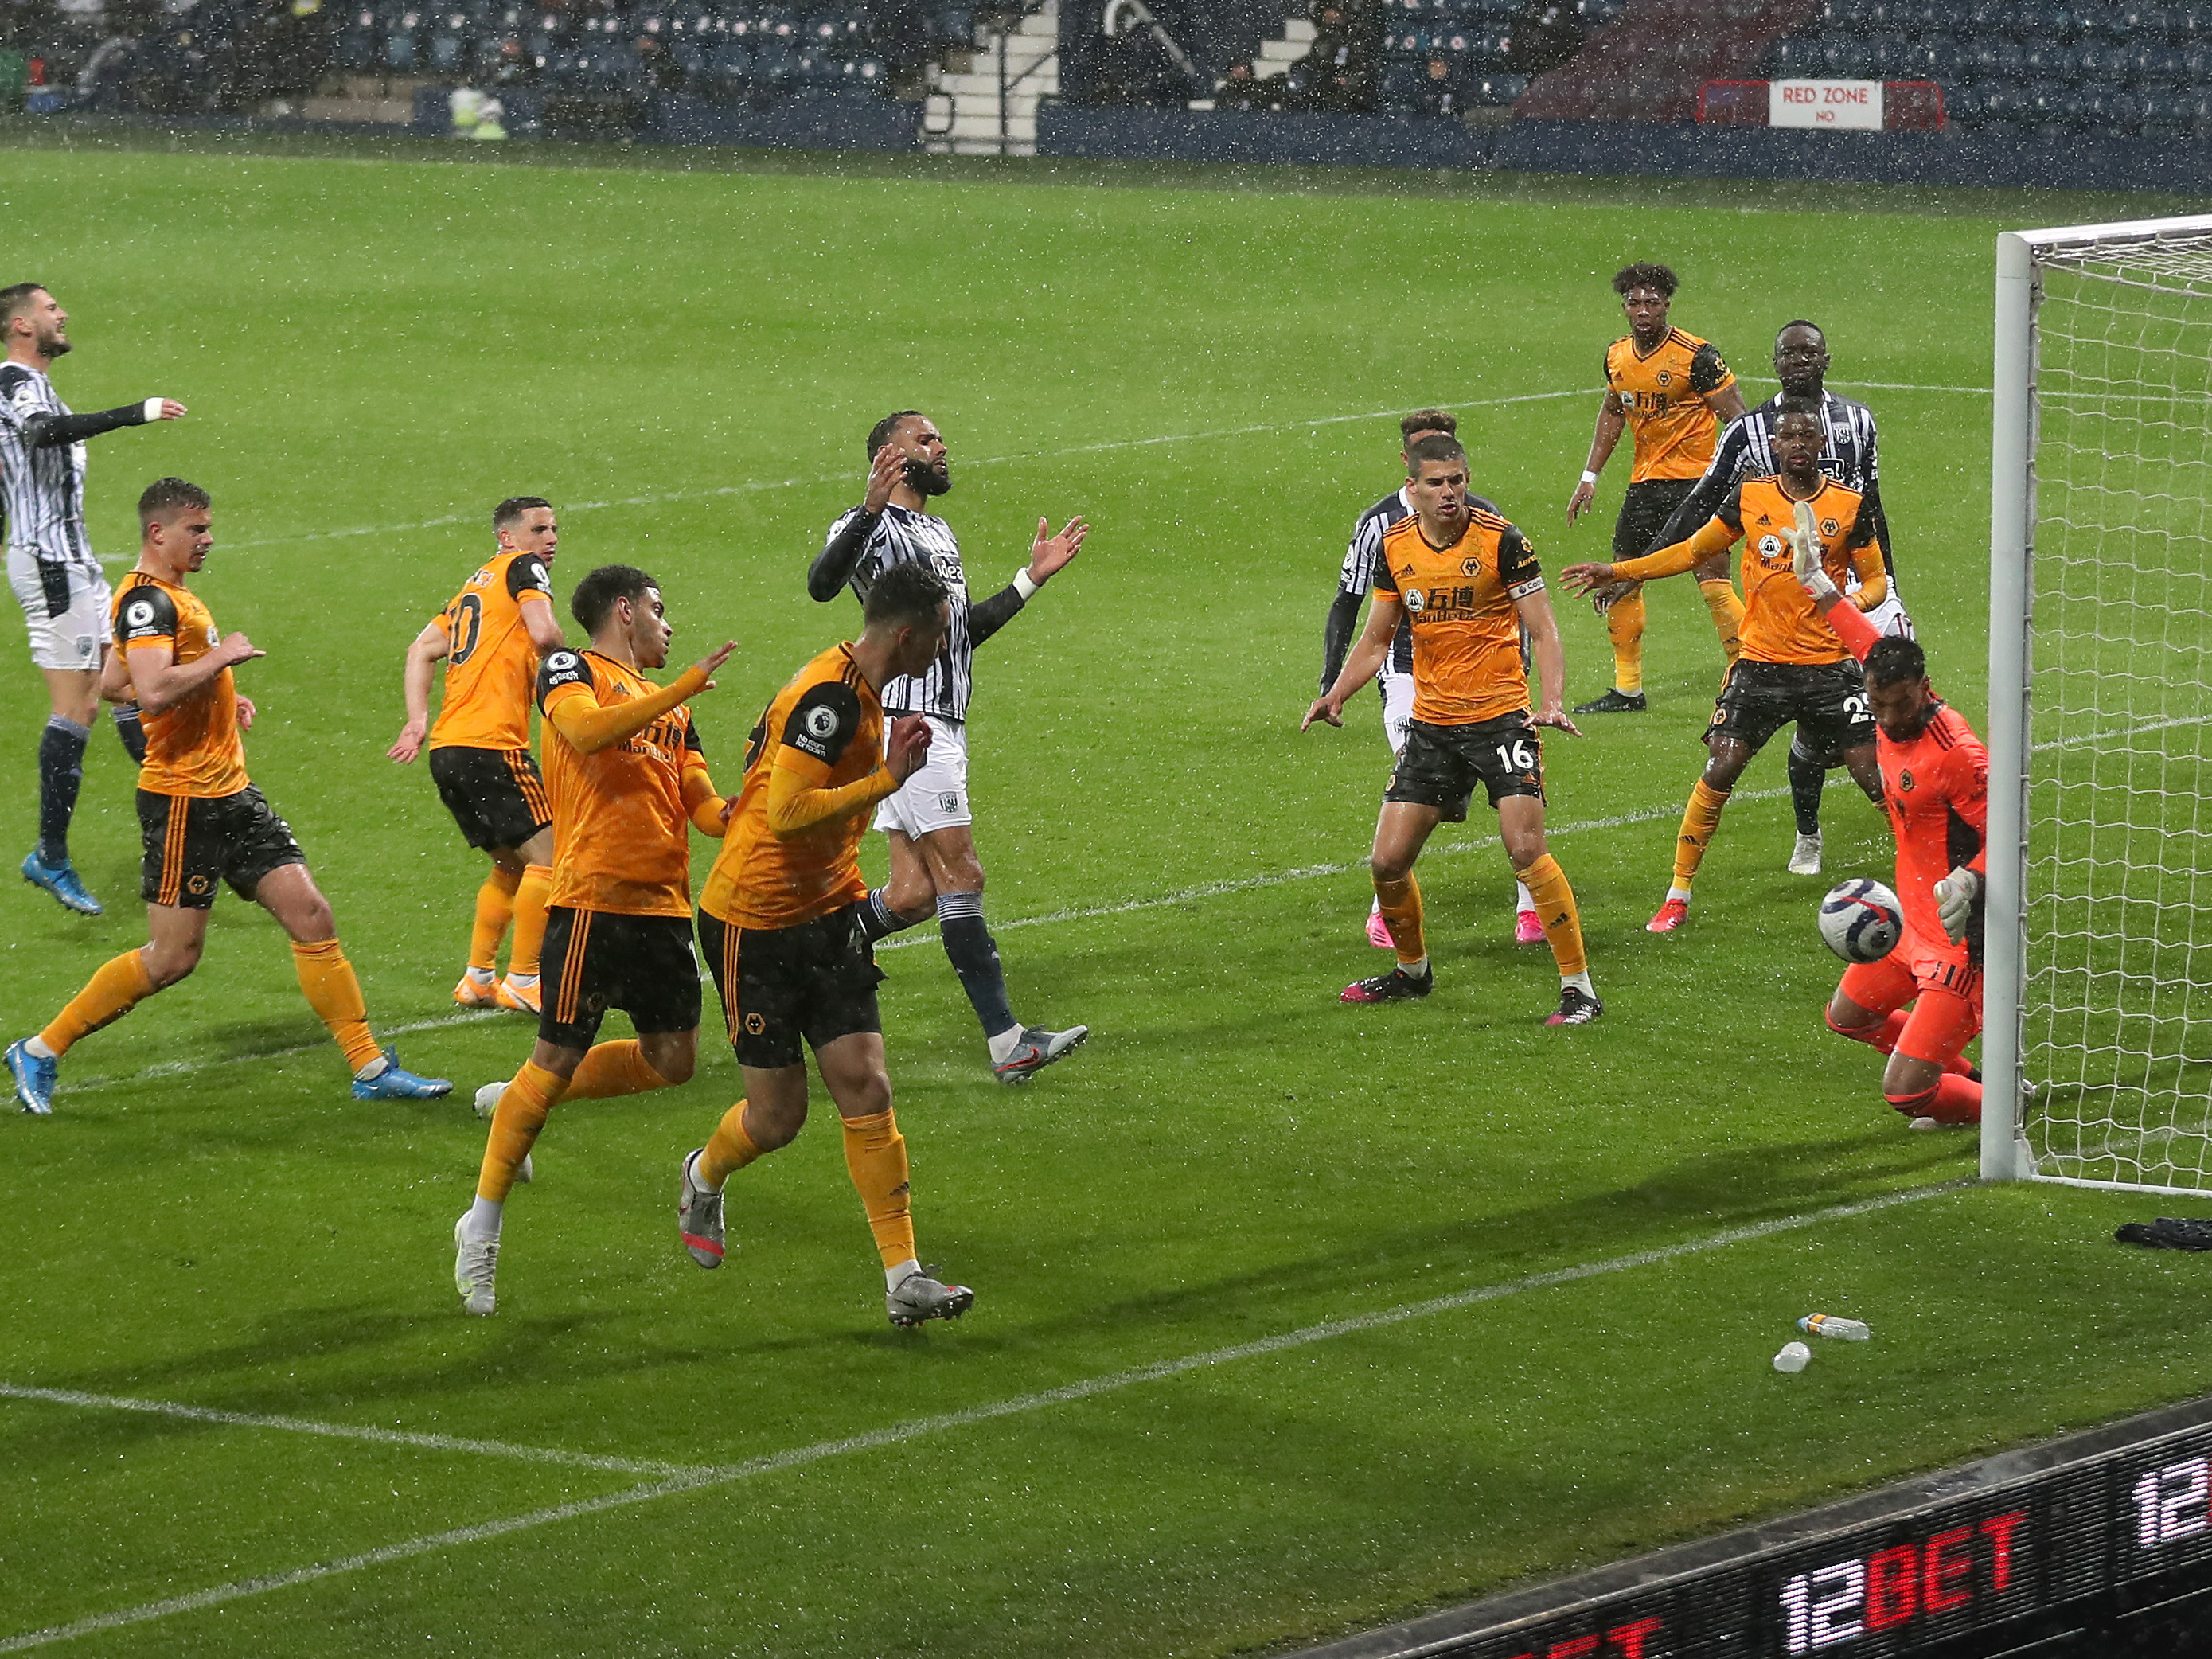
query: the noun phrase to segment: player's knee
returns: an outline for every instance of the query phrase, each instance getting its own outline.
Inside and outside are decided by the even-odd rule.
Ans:
[[[1523,830],[1516,831],[1502,831],[1502,838],[1506,854],[1517,878],[1525,879],[1527,871],[1547,854],[1544,835],[1540,830]]]
[[[768,1105],[757,1101],[748,1104],[744,1122],[745,1134],[763,1153],[776,1151],[787,1146],[795,1138],[806,1120],[807,1108],[803,1098],[793,1105]]]
[[[886,1069],[878,1067],[853,1080],[844,1091],[838,1103],[841,1116],[848,1118],[875,1116],[891,1110],[893,1100],[891,1082]]]
[[[1412,871],[1413,860],[1401,858],[1395,854],[1387,855],[1378,852],[1370,857],[1370,874],[1376,882],[1397,882],[1404,880]]]
[[[696,1044],[646,1053],[647,1061],[666,1086],[678,1086],[690,1080],[696,1070]]]
[[[141,962],[153,989],[158,992],[177,983],[191,974],[198,964],[202,951],[196,945],[162,950],[149,946],[141,951]]]
[[[1873,1025],[1878,1018],[1852,1004],[1840,1006],[1832,1000],[1823,1012],[1827,1028],[1838,1036],[1855,1039]]]

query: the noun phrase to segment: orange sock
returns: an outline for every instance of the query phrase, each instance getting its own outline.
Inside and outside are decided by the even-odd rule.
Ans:
[[[1424,961],[1426,955],[1423,928],[1421,896],[1416,879],[1410,872],[1400,881],[1388,881],[1377,876],[1374,882],[1381,912],[1394,944],[1398,962],[1411,965]]]
[[[1856,1028],[1846,1028],[1836,1024],[1832,1018],[1824,1014],[1830,1029],[1838,1035],[1873,1048],[1886,1055],[1893,1052],[1906,1024],[1908,1015],[1903,1009],[1890,1013],[1881,1025]]]
[[[1694,787],[1680,826],[1674,861],[1674,886],[1686,892],[1690,888],[1729,798],[1728,793],[1712,789],[1700,777]]]
[[[527,979],[540,973],[540,953],[546,925],[546,903],[552,872],[550,865],[530,864],[520,879],[514,906],[514,938],[507,972]]]
[[[619,1042],[611,1041],[595,1044],[587,1053],[569,1081],[562,1097],[575,1099],[619,1097],[668,1086],[666,1080],[644,1059],[641,1044],[635,1039]]]
[[[493,865],[477,896],[468,964],[471,969],[488,972],[493,970],[499,946],[514,912],[514,896],[521,876]]]
[[[1731,582],[1724,578],[1701,580],[1698,585],[1701,596],[1706,604],[1728,661],[1732,664],[1740,659],[1740,627],[1746,609]]]
[[[884,1267],[890,1267],[917,1259],[911,1218],[908,1164],[904,1141],[897,1128],[893,1111],[888,1110],[869,1117],[842,1119],[843,1143],[850,1176],[861,1198]]]
[[[477,1189],[477,1196],[495,1204],[505,1201],[525,1157],[528,1156],[552,1106],[562,1097],[567,1087],[561,1078],[532,1062],[526,1062],[501,1092],[489,1134]]]
[[[155,989],[143,964],[141,951],[135,950],[106,962],[40,1036],[56,1056],[63,1055],[76,1040],[115,1021]]]
[[[1619,600],[1606,613],[1607,626],[1614,656],[1613,688],[1629,695],[1642,690],[1642,642],[1646,620],[1645,603],[1640,586]]]
[[[1576,902],[1569,881],[1553,857],[1547,853],[1525,869],[1516,870],[1516,877],[1528,888],[1562,977],[1586,972],[1587,960]]]
[[[356,1072],[379,1059],[382,1053],[368,1027],[364,1000],[355,973],[337,938],[310,944],[294,941],[291,946],[301,992],[337,1041],[350,1066]]]
[[[1948,1072],[1941,1076],[1936,1087],[1916,1096],[1904,1097],[1886,1093],[1885,1097],[1902,1114],[1909,1117],[1926,1116],[1943,1124],[1978,1123],[1982,1110],[1983,1085],[1966,1077]]]
[[[747,1133],[744,1124],[747,1103],[743,1098],[726,1112],[699,1158],[695,1168],[701,1182],[718,1190],[729,1176],[763,1155]]]

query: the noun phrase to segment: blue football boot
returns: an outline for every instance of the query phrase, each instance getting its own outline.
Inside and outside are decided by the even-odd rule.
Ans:
[[[58,1060],[33,1054],[27,1050],[27,1038],[12,1043],[5,1052],[6,1064],[13,1079],[15,1094],[24,1114],[45,1115],[52,1114],[52,1096],[58,1079]]]
[[[404,1070],[398,1062],[396,1049],[386,1047],[382,1052],[385,1067],[370,1077],[355,1076],[351,1090],[356,1099],[435,1099],[448,1094],[453,1086],[450,1080],[421,1077]]]
[[[66,861],[57,866],[45,864],[35,848],[24,859],[21,872],[25,880],[49,892],[66,908],[81,915],[96,916],[103,914],[103,907],[85,888],[72,865]]]

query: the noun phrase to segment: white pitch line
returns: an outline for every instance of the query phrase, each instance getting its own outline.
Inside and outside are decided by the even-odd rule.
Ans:
[[[68,1086],[70,1092],[88,1091],[189,1073],[213,1066],[254,1062],[309,1053],[331,1045],[329,1037],[272,1050],[185,1060],[161,1062],[130,1074],[72,1080]],[[485,1010],[457,1013],[383,1028],[384,1036],[395,1036],[459,1025],[493,1022],[503,1017],[501,1011]]]
[[[0,1639],[0,1653],[18,1651],[215,1606],[413,1557],[684,1492],[703,1491],[856,1452],[897,1445],[928,1435],[1022,1415],[1248,1358],[1262,1357],[1534,1291],[1677,1260],[1836,1220],[1868,1214],[1966,1189],[1976,1182],[1960,1179],[1733,1228],[1707,1237],[1462,1291],[1083,1380],[1054,1388],[718,1467],[684,1470],[664,1480],[603,1496],[445,1531],[282,1573],[270,1574]],[[303,1419],[267,1419],[244,1425],[307,1428]],[[110,1404],[102,1395],[62,1398],[61,1403]],[[57,1398],[63,1391],[39,1391],[37,1397]]]

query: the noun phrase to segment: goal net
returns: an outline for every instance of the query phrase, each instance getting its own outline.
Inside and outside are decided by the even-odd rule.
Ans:
[[[2212,216],[2015,234],[1999,238],[1992,526],[1990,867],[1983,1173],[2190,1193],[2212,1190]]]

